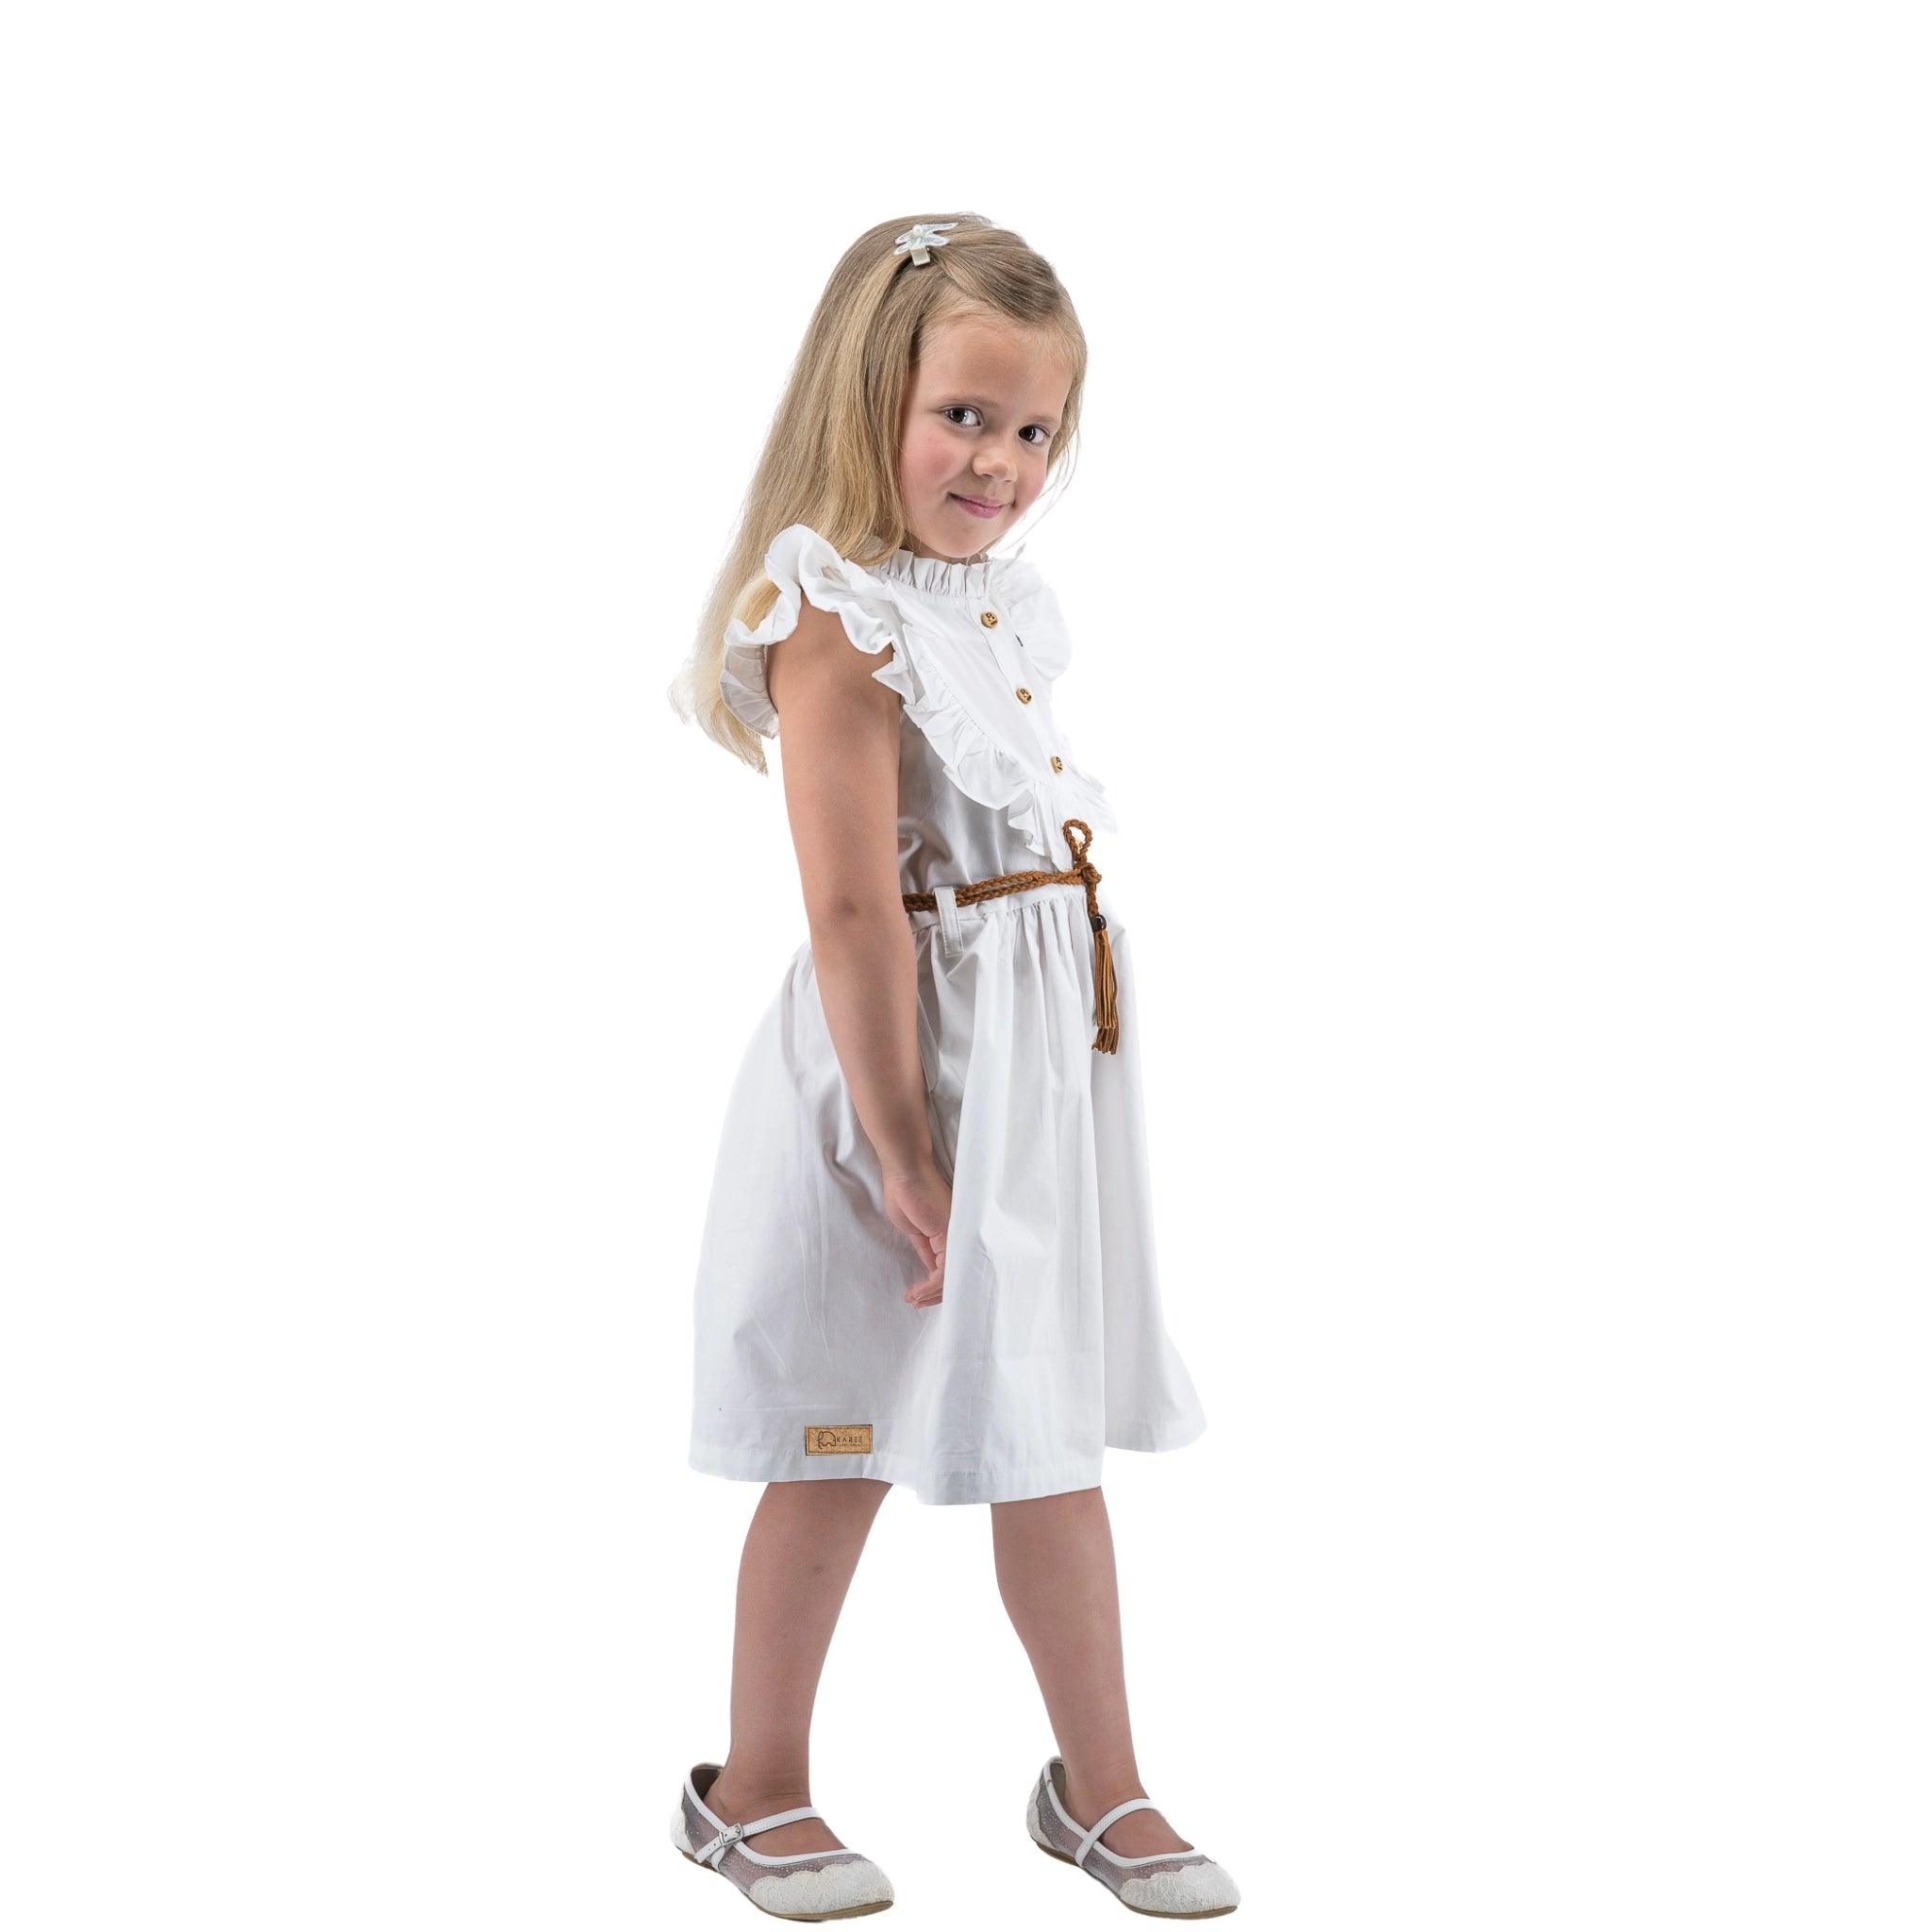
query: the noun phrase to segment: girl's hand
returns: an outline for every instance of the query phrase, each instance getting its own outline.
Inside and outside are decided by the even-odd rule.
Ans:
[[[952,1190],[935,1163],[929,1160],[923,1166],[883,1175],[883,1206],[888,1219],[912,1241],[920,1266],[929,1272],[905,1291],[905,1300],[918,1307],[936,1306],[941,1299]]]

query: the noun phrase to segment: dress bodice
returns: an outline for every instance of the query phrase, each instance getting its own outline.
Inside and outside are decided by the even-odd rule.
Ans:
[[[882,659],[872,675],[902,696],[898,817],[902,891],[919,891],[1024,869],[1066,870],[1074,862],[1061,824],[1075,817],[1097,832],[1116,827],[1103,786],[1077,764],[1053,712],[1053,689],[1071,662],[1071,641],[1055,595],[1035,566],[1019,557],[959,561],[921,558],[906,547],[869,568],[851,563],[808,525],[794,523],[774,539],[764,561],[779,594],[772,611],[755,630],[735,620],[727,626],[720,690],[734,713],[764,737],[778,736],[778,717],[765,684],[765,651],[792,632],[804,599],[838,614],[853,645]]]

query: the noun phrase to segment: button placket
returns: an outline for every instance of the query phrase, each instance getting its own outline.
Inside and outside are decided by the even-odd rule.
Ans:
[[[1062,770],[1061,760],[1052,749],[1050,729],[1032,709],[1036,694],[1024,682],[1016,682],[1011,688],[1015,702],[1026,708],[1035,741],[1056,774]],[[996,662],[1007,675],[1011,676],[1014,668],[1001,649],[999,640],[990,635],[987,641]],[[987,607],[979,612],[979,622],[990,633],[999,628],[1001,620],[996,610]]]

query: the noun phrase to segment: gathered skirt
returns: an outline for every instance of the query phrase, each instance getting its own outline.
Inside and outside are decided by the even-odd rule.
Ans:
[[[942,1300],[928,1308],[908,1305],[903,1291],[926,1273],[910,1241],[884,1216],[880,1167],[857,1114],[825,1023],[809,943],[801,946],[747,1044],[727,1102],[696,1273],[691,1467],[718,1476],[752,1480],[871,1477],[909,1486],[923,1502],[941,1504],[1016,1500],[1097,1486],[1106,1447],[1161,1452],[1191,1442],[1206,1426],[1193,1383],[1165,1327],[1157,1269],[1131,941],[1109,918],[1122,1035],[1116,1053],[1094,1052],[1093,937],[1083,887],[1063,881],[957,908],[957,919],[913,910],[919,1034],[935,1160],[953,1190]]]

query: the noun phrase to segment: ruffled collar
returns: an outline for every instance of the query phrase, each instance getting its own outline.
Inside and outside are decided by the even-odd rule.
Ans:
[[[1031,582],[1032,567],[1022,562],[1024,543],[1010,555],[977,560],[954,560],[919,557],[908,547],[898,548],[889,559],[870,567],[876,575],[934,595],[959,600],[991,601],[1013,593],[1023,582]]]

